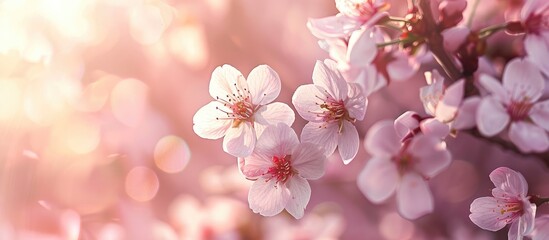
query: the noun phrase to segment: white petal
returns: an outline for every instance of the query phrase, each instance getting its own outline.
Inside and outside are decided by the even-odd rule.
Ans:
[[[279,94],[281,90],[281,82],[277,73],[270,67],[266,65],[261,65],[254,68],[250,73],[247,80],[250,93],[252,97],[252,103],[255,105],[264,105],[273,101]]]
[[[263,129],[269,125],[276,125],[279,123],[283,123],[291,127],[295,119],[295,115],[293,111],[289,106],[284,103],[278,102],[274,102],[269,104],[262,106],[258,108],[254,115],[254,123],[257,125],[264,125]],[[257,127],[256,132],[259,137],[262,132],[257,131],[258,129]]]
[[[323,111],[319,105],[323,101],[318,98],[325,95],[321,92],[320,88],[312,84],[306,84],[298,87],[292,97],[292,103],[301,117],[308,121],[317,122],[321,122],[322,118],[317,115]]]
[[[367,104],[368,102],[365,96],[363,95],[362,90],[358,85],[353,83],[349,83],[348,86],[348,97],[346,101],[345,102],[345,107],[351,117],[356,119],[360,121],[364,119],[364,117],[366,110]]]
[[[294,218],[299,219],[303,217],[305,209],[310,199],[311,189],[309,183],[304,179],[298,176],[293,176],[286,182],[286,186],[290,192],[290,198],[286,206],[286,209]]]
[[[245,158],[238,158],[238,166],[241,173],[243,175],[248,179],[256,179],[260,177],[267,172],[270,167],[272,166],[272,162],[270,161],[269,157],[263,154],[254,152],[252,155]]]
[[[436,107],[436,111],[435,115],[437,119],[441,120],[442,122],[446,122],[450,121],[454,119],[463,99],[464,89],[464,80],[460,79],[449,87],[446,90],[443,97]]]
[[[537,34],[527,34],[524,40],[524,46],[525,50],[528,55],[528,59],[547,75],[549,75],[549,61],[546,61],[546,57],[549,50],[548,42],[543,38],[545,37]]]
[[[324,155],[329,156],[334,152],[338,142],[338,124],[332,124],[318,123],[308,122],[304,127],[301,134],[301,138],[302,142],[309,142],[317,145],[322,147],[324,151]]]
[[[292,165],[294,169],[298,171],[298,175],[306,179],[317,179],[324,175],[325,169],[325,163],[326,157],[323,150],[317,145],[310,143],[304,143],[300,144],[296,146],[292,154]]]
[[[282,156],[291,154],[294,149],[299,143],[298,138],[294,130],[287,125],[282,123],[278,123],[277,125],[271,125],[267,127],[259,138],[255,147],[255,152],[263,154],[271,158],[274,156],[282,157]]]
[[[260,178],[254,182],[250,188],[248,196],[248,200],[250,209],[252,209],[254,213],[258,213],[264,216],[273,216],[279,213],[284,209],[288,202],[290,198],[290,191],[283,185],[276,183],[276,180],[267,180],[264,178]]]
[[[502,104],[498,102],[495,98],[491,97],[485,97],[480,103],[477,112],[476,120],[478,129],[484,135],[490,137],[495,135],[501,132],[508,124],[510,120],[510,116],[504,108]]]
[[[529,116],[532,121],[539,126],[543,128],[547,131],[549,131],[549,100],[548,100],[540,102],[536,103],[535,103],[530,111]]]
[[[371,127],[368,131],[366,136],[365,145],[366,150],[373,156],[379,156],[390,157],[396,155],[399,151],[401,147],[401,143],[395,132],[392,121],[388,120],[378,122]]]
[[[535,152],[543,152],[549,148],[549,138],[546,131],[542,128],[536,125],[523,121],[512,122],[509,130],[509,138],[521,151],[526,153],[534,151]]]
[[[347,59],[348,63],[354,66],[359,67],[364,67],[370,64],[377,54],[377,47],[376,43],[373,39],[373,34],[370,28],[364,28],[362,30],[356,31],[352,33],[349,39],[347,55]]]
[[[522,224],[520,223],[520,219],[511,223],[508,234],[508,240],[522,240],[523,238],[521,234],[518,233],[524,229],[519,229],[519,228],[523,228]]]
[[[401,182],[398,188],[397,193],[397,201],[399,212],[404,218],[412,220],[420,217],[424,215],[432,212],[434,208],[434,201],[431,193],[428,187],[427,183],[422,177],[415,173],[410,173],[405,174],[402,178]]]
[[[415,112],[411,111],[407,111],[399,116],[394,122],[394,128],[399,138],[403,138],[407,135],[412,131],[419,127],[420,122],[418,121],[422,118]]]
[[[393,194],[397,186],[399,178],[398,171],[395,164],[389,159],[377,157],[372,157],[366,164],[365,168],[360,173],[357,178],[357,184],[362,193],[372,202],[377,204],[383,202]]]
[[[337,63],[330,59],[326,59],[324,62],[318,61],[316,63],[313,72],[313,83],[327,91],[330,96],[336,100],[343,100],[346,98],[348,90],[347,82],[343,78],[339,71],[337,69]]]
[[[344,37],[353,31],[359,28],[361,24],[359,21],[353,19],[341,14],[337,14],[339,15],[322,18],[314,19],[309,19],[307,23],[308,28],[314,36],[321,39],[330,38],[340,38]]]
[[[232,120],[222,120],[228,116],[216,108],[223,108],[222,104],[218,102],[213,101],[199,109],[193,117],[193,129],[195,133],[199,136],[203,138],[212,139],[216,139],[220,138],[225,135],[227,129],[231,126]]]
[[[247,122],[242,122],[236,127],[229,127],[224,138],[223,143],[223,150],[228,153],[236,157],[246,157],[252,154],[256,141],[256,134],[253,128],[251,123]]]
[[[424,120],[423,120],[420,125],[421,130],[423,134],[427,135],[432,136],[438,139],[444,139],[450,133],[450,129],[448,125],[443,123],[436,119],[432,118]]]
[[[506,224],[505,219],[502,220],[500,210],[499,203],[497,199],[493,197],[482,197],[476,199],[471,203],[470,208],[471,213],[469,217],[474,224],[483,229],[491,231],[497,231],[503,228]]]
[[[492,181],[496,188],[500,189],[505,192],[507,196],[499,196],[493,195],[496,197],[503,198],[507,198],[510,196],[526,196],[528,189],[528,184],[524,178],[522,174],[506,167],[499,167],[491,172],[489,176],[490,180]]]
[[[470,97],[464,100],[459,110],[455,119],[452,124],[452,128],[459,130],[472,128],[476,126],[476,115],[478,107],[481,101],[481,97],[475,96],[474,97]]]
[[[451,156],[449,151],[442,146],[445,146],[441,143],[440,138],[438,138],[426,135],[421,135],[413,139],[411,144],[409,148],[410,153],[417,159],[417,163],[414,166],[415,169],[426,177],[432,178],[438,174],[449,166],[451,162]]]
[[[211,96],[215,99],[219,98],[226,99],[228,95],[232,95],[235,91],[235,87],[234,85],[238,83],[241,86],[245,86],[247,89],[247,84],[244,77],[240,71],[230,65],[225,64],[225,65],[216,68],[212,74],[209,87],[209,92]]]
[[[520,59],[515,59],[508,63],[504,71],[503,80],[503,87],[511,93],[511,97],[513,100],[522,101],[525,97],[534,102],[540,97],[543,92],[544,86],[544,80],[542,75],[538,68],[528,60]]]
[[[499,81],[492,77],[492,76],[484,74],[480,74],[482,75],[479,78],[479,82],[481,86],[495,97],[495,98],[504,103],[509,103],[509,97],[510,97],[506,90]]]
[[[355,126],[351,123],[347,121],[343,121],[343,126],[339,134],[338,141],[338,150],[344,163],[347,164],[351,162],[357,154],[359,146],[359,137],[358,132]]]

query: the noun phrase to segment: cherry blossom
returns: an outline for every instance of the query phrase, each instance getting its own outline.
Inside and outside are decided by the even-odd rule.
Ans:
[[[521,151],[526,152],[536,151],[538,152],[547,150],[549,147],[549,138],[545,130],[549,130],[549,101],[537,102],[541,95],[544,88],[544,80],[540,72],[533,64],[526,60],[520,59],[514,59],[506,67],[504,72],[502,84],[495,79],[487,75],[480,76],[480,83],[491,95],[483,98],[478,107],[476,120],[479,131],[486,136],[493,136],[503,131],[509,124],[509,138]]]
[[[455,118],[462,101],[464,92],[464,81],[462,78],[447,88],[444,86],[444,78],[435,69],[431,72],[425,72],[425,76],[426,80],[429,85],[421,88],[420,91],[420,98],[422,101],[426,112],[440,121],[446,123],[451,121]]]
[[[549,62],[545,60],[549,52],[549,2],[545,0],[526,0],[524,5],[520,13],[520,32],[525,32],[526,34],[524,41],[525,50],[532,62],[538,66],[545,74],[549,74]]]
[[[297,88],[292,98],[292,102],[300,116],[309,121],[305,126],[301,135],[302,142],[310,142],[324,147],[325,153],[328,156],[332,154],[337,146],[342,160],[346,164],[353,160],[358,151],[359,141],[359,136],[354,121],[363,119],[366,111],[367,100],[364,96],[359,86],[353,83],[347,83],[337,69],[336,63],[332,60],[327,59],[323,62],[317,60],[313,73],[313,84],[304,85]]]
[[[223,142],[223,150],[228,153],[237,157],[244,157],[251,154],[255,145],[257,137],[265,127],[272,124],[282,123],[292,125],[295,118],[294,113],[288,105],[278,102],[272,102],[279,94],[281,87],[281,83],[277,73],[267,65],[261,65],[253,69],[250,73],[247,81],[239,71],[230,65],[225,65],[217,67],[212,74],[209,90],[210,94],[215,100],[209,103],[197,111],[193,118],[193,131],[202,138],[217,139],[225,136]]]
[[[304,210],[310,199],[311,190],[307,179],[318,179],[324,174],[325,168],[324,163],[326,158],[321,149],[316,145],[309,143],[300,143],[293,129],[282,123],[278,123],[280,124],[268,126],[259,138],[255,149],[251,156],[239,159],[239,167],[243,175],[249,179],[255,180],[249,191],[248,198],[250,208],[256,213],[266,216],[273,216],[285,209],[296,219],[301,218],[304,214]]]
[[[535,219],[535,225],[531,235],[532,240],[542,240],[549,239],[549,215],[545,215]]]
[[[531,233],[534,228],[534,221],[536,209],[536,205],[529,202],[527,195],[528,189],[528,184],[521,174],[511,169],[504,167],[499,167],[490,174],[490,180],[494,183],[495,187],[492,191],[493,197],[483,197],[475,199],[472,203],[470,209],[471,213],[469,216],[472,222],[483,229],[491,231],[497,231],[503,228],[506,224],[511,224],[508,235],[508,239],[522,239],[522,237]]]
[[[451,157],[449,152],[439,138],[428,135],[418,135],[402,143],[395,130],[391,121],[381,121],[371,127],[366,136],[365,147],[372,156],[357,178],[357,183],[362,193],[371,201],[375,203],[380,203],[386,200],[396,191],[397,204],[399,212],[405,219],[416,219],[433,211],[434,207],[434,201],[426,180],[434,177],[450,165]]]

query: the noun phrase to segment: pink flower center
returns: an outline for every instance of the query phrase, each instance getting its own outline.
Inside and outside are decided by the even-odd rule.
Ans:
[[[533,14],[528,17],[524,24],[524,26],[527,32],[533,34],[540,34],[541,31],[545,31],[549,30],[549,10],[548,13],[537,14]]]
[[[507,107],[507,111],[512,121],[521,121],[527,118],[531,108],[532,108],[533,104],[526,100],[522,100],[524,101],[512,101]]]
[[[278,183],[280,182],[285,183],[295,172],[291,165],[291,155],[285,155],[285,156],[281,158],[277,156],[273,156],[272,160],[273,164],[273,166],[272,166],[268,169],[267,174],[270,174],[270,179],[269,177],[267,181],[268,181],[274,178],[277,182]]]
[[[396,156],[392,159],[395,163],[397,166],[397,168],[401,174],[401,175],[408,171],[412,169],[414,162],[415,164],[414,157],[405,150],[406,147],[404,146],[402,151]]]
[[[322,112],[318,113],[317,112],[317,116],[321,118],[326,124],[321,127],[325,128],[327,124],[332,122],[337,122],[339,127],[338,130],[341,133],[343,129],[343,121],[346,120],[353,123],[357,120],[351,117],[350,117],[349,113],[345,107],[345,102],[342,100],[336,100],[326,96],[326,100],[321,103],[317,103],[320,107]]]
[[[246,88],[241,89],[236,83],[234,85],[236,92],[231,95],[227,94],[224,98],[216,96],[216,100],[221,103],[222,103],[225,108],[215,107],[220,111],[226,114],[228,117],[215,118],[218,120],[225,120],[229,119],[233,120],[232,127],[238,127],[241,122],[247,121],[252,122],[254,121],[253,116],[255,112],[256,108],[251,102],[250,91]]]
[[[503,200],[497,199],[497,203],[498,201],[497,208],[492,211],[498,211],[501,215],[500,217],[496,217],[498,221],[503,221],[507,224],[511,222],[518,217],[523,214],[523,203],[519,200]]]

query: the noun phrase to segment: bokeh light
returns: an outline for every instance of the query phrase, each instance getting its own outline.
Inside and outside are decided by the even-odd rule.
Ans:
[[[157,167],[165,172],[170,173],[176,173],[182,171],[188,163],[191,157],[190,149],[187,143],[182,139],[176,136],[166,136],[159,140],[155,147],[154,154],[154,160]]]
[[[135,167],[127,174],[125,182],[125,189],[127,194],[133,199],[137,201],[143,202],[148,201],[155,197],[158,191],[159,187],[159,181],[157,176],[155,172],[148,168],[144,167]]]

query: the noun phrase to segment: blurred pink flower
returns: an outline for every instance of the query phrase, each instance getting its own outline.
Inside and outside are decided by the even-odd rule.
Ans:
[[[359,29],[363,26],[370,27],[388,15],[385,11],[390,6],[382,0],[336,0],[336,6],[340,13],[334,16],[308,20],[307,26],[313,35],[320,39],[339,38],[348,38],[352,32]]]
[[[533,64],[526,60],[520,59],[514,59],[506,67],[504,72],[502,84],[490,76],[484,74],[480,78],[480,83],[491,95],[483,98],[478,107],[476,120],[479,131],[484,135],[490,137],[502,132],[509,124],[509,138],[521,151],[526,152],[536,151],[539,152],[549,149],[549,138],[545,130],[549,130],[549,101],[537,102],[541,95],[545,86],[543,77],[540,71]]]
[[[361,89],[355,83],[347,83],[337,69],[336,63],[332,60],[328,59],[323,62],[317,60],[313,73],[313,84],[309,84],[298,87],[292,98],[292,102],[300,116],[311,122],[306,124],[301,135],[302,142],[310,142],[324,147],[325,153],[329,157],[335,150],[337,146],[341,157],[345,164],[351,162],[358,152],[359,140],[359,136],[354,121],[363,119],[366,111],[367,100],[362,93]]]
[[[248,199],[250,208],[256,213],[266,216],[272,216],[278,214],[285,208],[291,215],[297,219],[301,218],[304,214],[304,210],[309,201],[311,192],[307,179],[318,179],[324,174],[325,168],[324,163],[326,158],[321,150],[316,145],[309,143],[300,143],[294,131],[287,125],[280,123],[275,126],[268,126],[260,137],[252,155],[243,159],[239,159],[240,168],[244,176],[255,181],[251,187],[249,192]]]
[[[532,240],[544,240],[549,239],[549,215],[545,215],[535,219],[535,222],[534,229],[531,235]]]
[[[420,99],[422,100],[425,111],[430,115],[441,122],[446,123],[450,122],[454,120],[463,99],[464,89],[464,81],[462,78],[447,88],[444,84],[444,78],[435,69],[431,72],[425,72],[425,76],[426,80],[429,85],[425,86],[420,89]]]
[[[217,139],[224,136],[223,147],[224,151],[236,157],[245,157],[251,154],[255,145],[257,137],[265,127],[272,124],[283,123],[292,126],[295,116],[290,107],[283,103],[278,102],[270,103],[280,94],[281,84],[278,74],[268,66],[261,65],[253,69],[250,73],[247,81],[239,71],[230,65],[224,65],[221,67],[217,67],[212,74],[209,90],[210,94],[215,100],[209,103],[197,111],[193,118],[193,128],[196,134],[203,138],[212,139]]]
[[[526,0],[520,14],[520,20],[526,34],[524,41],[524,45],[526,52],[533,63],[537,65],[545,74],[549,74],[549,62],[545,60],[549,52],[549,2],[545,0]]]
[[[491,231],[497,231],[503,228],[507,224],[511,223],[508,235],[508,239],[522,239],[522,237],[531,233],[534,228],[534,221],[536,209],[536,205],[529,202],[527,195],[528,189],[528,184],[522,175],[515,171],[505,167],[499,167],[490,173],[490,178],[496,187],[492,191],[493,197],[483,197],[475,199],[471,205],[470,209],[471,213],[469,216],[472,222],[483,229]]]
[[[427,135],[419,135],[402,143],[396,133],[392,121],[381,121],[371,127],[366,136],[365,147],[372,156],[358,177],[357,182],[360,190],[372,202],[379,203],[384,201],[396,191],[399,212],[405,219],[416,219],[434,210],[433,198],[426,181],[436,175],[449,166],[452,158],[439,138]]]
[[[398,137],[404,142],[409,139],[417,135],[422,134],[431,136],[435,137],[439,139],[443,139],[450,133],[450,129],[448,125],[443,123],[438,120],[434,118],[423,118],[415,112],[411,111],[407,111],[397,118],[394,122],[394,128]]]

